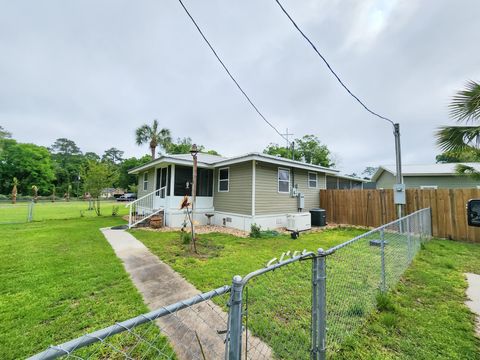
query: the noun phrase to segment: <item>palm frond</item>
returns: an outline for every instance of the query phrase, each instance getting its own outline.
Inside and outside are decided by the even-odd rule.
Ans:
[[[461,164],[460,164],[456,166],[456,170],[457,174],[464,175],[466,175],[470,177],[475,180],[480,181],[480,171],[479,171],[472,167],[467,165]]]
[[[146,124],[145,124],[138,128],[137,128],[135,133],[136,135],[136,143],[137,145],[141,145],[149,141],[151,133],[151,128]]]
[[[453,97],[451,102],[449,106],[450,110],[450,114],[452,118],[459,122],[464,121],[468,123],[469,121],[480,120],[480,84],[474,81],[468,81],[465,86],[465,90],[460,91]]]
[[[474,150],[479,148],[480,142],[480,126],[447,126],[439,128],[435,135],[437,139],[437,143],[443,151],[448,151],[461,152],[467,150]]]

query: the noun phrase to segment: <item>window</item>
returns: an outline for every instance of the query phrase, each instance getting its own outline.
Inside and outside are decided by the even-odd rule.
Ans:
[[[192,195],[193,175],[193,171],[192,167],[188,167],[184,166],[176,165],[175,169],[174,190],[174,195],[177,196]],[[201,168],[197,168],[197,187],[196,196],[212,196],[213,180],[213,170]]]
[[[283,193],[289,193],[290,191],[290,170],[288,169],[279,168],[278,171],[278,192]]]
[[[228,192],[229,190],[229,168],[221,168],[220,170],[219,168],[218,183],[218,191],[221,192]]]
[[[143,175],[143,190],[146,191],[148,190],[148,172],[145,172]]]
[[[311,188],[317,188],[317,173],[311,172],[309,172],[308,175],[308,187]]]
[[[212,196],[213,188],[213,170],[209,169],[199,168],[197,170],[197,196]]]

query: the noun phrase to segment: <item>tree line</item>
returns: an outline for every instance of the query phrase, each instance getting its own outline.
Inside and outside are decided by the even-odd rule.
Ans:
[[[89,151],[83,152],[73,140],[65,138],[59,138],[49,147],[41,146],[30,143],[23,143],[15,140],[10,132],[0,126],[0,193],[3,197],[22,196],[47,196],[68,198],[73,197],[81,197],[85,192],[89,192],[93,197],[98,197],[103,189],[110,187],[123,189],[130,192],[136,192],[137,179],[135,175],[128,174],[128,170],[151,161],[157,153],[161,154],[166,153],[171,154],[188,153],[192,145],[192,139],[188,137],[172,140],[171,133],[168,129],[158,130],[158,122],[155,121],[150,133],[145,133],[148,126],[142,126],[144,133],[136,132],[136,143],[143,144],[151,135],[155,138],[148,140],[150,149],[154,148],[152,154],[139,157],[124,157],[124,151],[114,147],[107,149],[101,154]],[[198,145],[202,152],[218,154],[215,150],[205,150],[204,146]],[[163,135],[159,137],[160,130]]]

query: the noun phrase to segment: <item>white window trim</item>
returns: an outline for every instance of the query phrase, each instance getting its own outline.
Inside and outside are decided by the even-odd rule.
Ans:
[[[308,172],[307,179],[307,184],[308,188],[310,188],[314,189],[318,188],[318,174],[315,172]],[[310,186],[310,174],[314,174],[315,176],[315,185],[314,187]]]
[[[143,177],[143,191],[147,191],[148,189],[148,172],[144,172]]]
[[[286,168],[278,167],[277,174],[277,192],[281,194],[290,194],[291,184],[291,172],[289,168]],[[280,170],[283,170],[288,171],[289,176],[288,177],[288,190],[286,191],[280,191],[280,181],[285,182],[287,181],[285,180],[280,180],[279,175]]]
[[[438,188],[438,186],[436,185],[424,185],[420,186],[420,189],[428,189],[433,190],[431,189],[437,190]]]
[[[230,167],[225,167],[223,168],[219,168],[218,171],[218,182],[217,186],[218,192],[229,192],[230,173]],[[227,170],[228,174],[228,175],[227,179],[220,180],[220,172],[223,170]],[[220,181],[227,182],[227,190],[220,190]]]

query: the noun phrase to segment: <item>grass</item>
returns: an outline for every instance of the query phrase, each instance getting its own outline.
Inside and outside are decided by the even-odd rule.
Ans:
[[[425,245],[398,285],[387,295],[379,295],[379,248],[368,246],[368,239],[362,244],[343,248],[327,260],[327,281],[329,320],[329,359],[480,359],[480,342],[474,335],[474,318],[464,304],[466,283],[462,272],[468,271],[480,273],[480,245],[434,239]],[[193,256],[181,241],[178,233],[161,233],[133,229],[132,233],[162,259],[203,292],[230,282],[234,274],[244,275],[265,265],[267,261],[287,250],[313,250],[319,247],[328,248],[360,234],[361,230],[342,229],[301,236],[298,240],[292,240],[285,236],[255,239],[246,239],[220,234],[201,235],[199,242],[200,255]],[[268,343],[279,358],[309,359],[310,333],[310,261],[305,261],[268,274],[250,283],[245,294],[248,299],[248,329]],[[400,275],[398,269],[403,269],[407,266],[401,255],[406,253],[406,249],[397,238],[391,237],[386,248],[387,282],[391,286]]]
[[[33,221],[40,221],[58,219],[65,219],[85,217],[95,217],[97,216],[94,210],[88,210],[88,201],[69,201],[71,202],[61,201],[52,202],[42,201],[35,204],[33,208]],[[28,213],[28,209],[30,202],[17,202],[16,204],[4,203],[0,203],[0,224],[11,223],[23,223],[27,221]],[[120,216],[128,213],[128,209],[125,208],[125,203],[113,201],[101,201],[101,209],[102,215],[107,216],[112,215],[112,211],[114,207],[118,207],[118,211]]]
[[[233,276],[238,274],[243,276],[266,265],[273,257],[280,258],[283,252],[289,251],[315,250],[321,247],[326,249],[361,234],[363,230],[342,229],[338,230],[329,230],[319,233],[302,234],[296,241],[285,235],[274,237],[263,237],[258,239],[237,237],[223,234],[200,235],[198,246],[200,255],[192,257],[186,244],[181,241],[179,233],[164,233],[132,229],[132,233],[164,261],[197,287],[200,291],[207,291],[226,284],[231,284]],[[249,283],[245,295],[248,299],[248,327],[254,335],[258,336],[270,345],[279,358],[303,359],[309,358],[311,292],[311,261],[302,261],[255,279]],[[226,308],[225,300],[216,298],[218,304]]]
[[[120,218],[106,217],[91,217],[66,220],[56,220],[23,224],[0,226],[2,237],[0,241],[0,347],[3,359],[15,359],[27,357],[45,349],[50,345],[65,342],[88,332],[102,328],[148,311],[141,297],[130,280],[122,265],[98,228],[124,223]],[[122,344],[124,349],[133,339],[121,335],[111,341]],[[90,347],[88,351],[98,351],[93,358],[106,356],[105,347]],[[155,327],[149,328],[143,327],[147,337],[153,337],[159,333]]]
[[[377,297],[377,310],[369,319],[366,325],[358,333],[343,344],[343,348],[335,354],[334,359],[449,359],[476,360],[480,359],[480,340],[474,336],[474,317],[464,304],[466,299],[465,292],[467,285],[463,272],[480,273],[480,245],[436,239],[426,243],[423,249],[417,256],[411,268],[406,272],[398,286],[387,297],[383,296]]]

